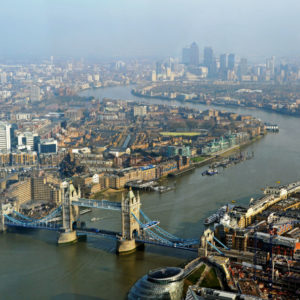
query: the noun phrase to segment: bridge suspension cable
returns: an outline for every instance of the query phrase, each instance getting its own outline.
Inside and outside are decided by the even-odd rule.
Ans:
[[[46,222],[54,218],[61,211],[62,207],[60,206],[59,206],[49,214],[42,218],[38,219],[30,218],[16,211],[13,211],[13,213],[25,220],[28,223],[35,223]]]
[[[25,222],[14,218],[8,215],[4,215],[5,219],[7,220],[6,225],[11,226],[21,227],[32,228],[48,229],[52,230],[56,230],[60,228],[61,226],[56,223],[50,222]]]
[[[169,233],[162,229],[158,226],[150,227],[150,228],[146,225],[156,221],[152,221],[143,213],[141,213],[144,219],[149,222],[145,224],[140,220],[132,213],[133,216],[142,228],[148,230],[143,230],[143,235],[140,239],[146,238],[150,238],[150,242],[154,242],[155,241],[164,245],[170,246],[173,247],[188,247],[196,244],[200,241],[194,240],[186,240],[178,238]]]

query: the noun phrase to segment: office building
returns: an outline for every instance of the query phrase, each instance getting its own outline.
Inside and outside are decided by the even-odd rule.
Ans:
[[[157,61],[159,62],[156,62],[156,74],[157,76],[163,73],[163,69],[164,69],[163,65],[161,61]]]
[[[186,65],[188,65],[190,62],[190,48],[186,47],[187,48],[183,48],[182,51],[182,63]]]
[[[241,58],[239,65],[238,72],[238,74],[240,78],[241,80],[243,76],[247,75],[248,69],[247,59],[245,58]]]
[[[216,75],[217,67],[215,58],[213,53],[213,49],[210,47],[205,47],[204,50],[204,66],[208,68],[208,75],[209,77],[213,77]]]
[[[32,85],[30,91],[30,100],[33,102],[37,102],[41,100],[40,89],[38,86],[34,85]]]
[[[230,70],[234,70],[235,66],[235,54],[231,53],[230,55],[229,53],[228,60],[228,69]]]
[[[228,58],[227,54],[221,54],[220,57],[220,71],[223,72],[227,70],[228,64]]]
[[[38,144],[40,139],[38,135],[39,134],[34,134],[31,132],[26,132],[22,133],[17,136],[18,142],[18,148],[20,149],[23,147],[27,149],[28,150],[33,150],[37,151],[38,149]]]
[[[158,300],[163,299],[167,299],[178,300],[182,299],[183,287],[184,272],[182,269],[173,267],[168,267],[166,268],[153,270],[151,271],[136,282],[131,289],[128,294],[128,300],[139,299],[145,299],[143,300],[152,299],[156,299]]]
[[[193,42],[190,47],[190,65],[194,66],[198,66],[199,64],[199,49],[198,45],[194,42]]]
[[[199,65],[199,48],[197,44],[198,43],[193,42],[190,46],[190,47],[183,48],[182,53],[182,63],[186,65],[197,66]]]
[[[223,80],[227,80],[228,63],[228,55],[226,54],[221,54],[220,57],[220,66],[219,71],[220,75]]]
[[[66,112],[65,110],[64,116],[65,118],[70,120],[73,121],[77,121],[81,119],[82,119],[83,115],[83,111],[82,109],[74,108],[69,108]]]
[[[57,153],[58,148],[57,144],[57,140],[55,140],[51,138],[52,139],[47,139],[41,140],[38,146],[38,150],[40,154],[52,154]]]
[[[153,70],[151,76],[151,81],[155,82],[157,79],[156,72],[157,71]]]
[[[0,150],[5,151],[10,151],[11,149],[11,125],[3,122],[0,122]]]
[[[204,66],[208,67],[208,68],[212,65],[213,61],[213,49],[210,47],[205,47],[204,50]]]
[[[272,58],[267,59],[266,64],[266,71],[270,73],[268,74],[272,77],[274,76],[275,72],[275,56],[270,57]]]
[[[134,117],[141,116],[145,116],[147,113],[147,106],[134,106],[134,110],[133,111]]]
[[[167,157],[174,157],[178,155],[183,156],[190,157],[191,155],[190,147],[188,146],[168,146],[167,149],[166,153]]]
[[[6,84],[7,82],[7,74],[4,72],[2,72],[0,76],[1,85],[2,84]]]

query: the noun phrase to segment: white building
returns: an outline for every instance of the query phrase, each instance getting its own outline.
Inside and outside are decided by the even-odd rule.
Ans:
[[[38,134],[35,134],[31,132],[26,132],[22,133],[17,136],[18,140],[18,148],[26,147],[28,151],[29,150],[34,150],[35,146],[34,148],[35,142],[37,145]]]
[[[40,89],[38,86],[34,85],[32,85],[30,91],[30,99],[32,102],[36,102],[41,100]]]
[[[0,122],[0,150],[9,151],[11,150],[11,125],[3,122]]]
[[[99,183],[99,175],[98,174],[94,174],[92,178],[92,182],[95,184]]]
[[[7,82],[7,74],[4,72],[2,72],[0,76],[1,85],[2,84],[6,84]]]
[[[22,120],[30,120],[31,118],[31,114],[29,113],[17,113],[16,115],[16,119],[17,121]]]
[[[147,107],[145,106],[134,106],[134,117],[139,116],[145,116],[147,113]]]
[[[157,79],[157,77],[155,69],[154,71],[152,71],[151,79],[154,83]]]

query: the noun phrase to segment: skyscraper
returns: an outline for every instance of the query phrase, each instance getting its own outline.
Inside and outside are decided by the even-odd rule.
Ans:
[[[156,61],[156,74],[157,76],[163,73],[163,66],[162,61],[158,61],[157,63]]]
[[[226,80],[227,79],[228,63],[228,55],[226,54],[221,54],[220,57],[220,68],[219,73],[222,79]]]
[[[221,54],[220,57],[220,71],[223,72],[227,70],[228,64],[228,58],[227,54]]]
[[[229,53],[228,60],[228,69],[230,70],[234,70],[235,64],[235,54],[231,53],[230,55]]]
[[[204,66],[208,68],[208,76],[211,77],[215,77],[217,69],[216,60],[213,53],[213,49],[210,47],[205,47],[204,50]]]
[[[199,65],[199,49],[198,45],[194,42],[193,42],[190,47],[190,65],[197,66]]]
[[[238,74],[240,78],[245,75],[246,75],[248,71],[248,67],[247,60],[246,58],[241,58],[239,65],[238,72]]]
[[[155,82],[157,79],[156,72],[157,71],[153,70],[151,76],[151,81]]]
[[[204,66],[206,66],[208,68],[212,65],[213,61],[213,49],[210,47],[205,47],[204,50]]]
[[[198,66],[199,64],[199,48],[197,44],[198,43],[193,42],[190,46],[191,47],[186,47],[182,49],[182,63],[187,65]]]
[[[267,59],[266,64],[266,69],[269,73],[271,77],[273,77],[275,73],[275,56],[270,57],[272,58]]]
[[[0,122],[0,150],[9,151],[11,150],[11,125],[3,122]]]
[[[188,47],[182,49],[182,62],[183,64],[188,65],[190,62],[190,48],[186,48]]]

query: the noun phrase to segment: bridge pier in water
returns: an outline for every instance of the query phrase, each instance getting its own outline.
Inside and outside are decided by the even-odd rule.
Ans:
[[[68,244],[77,242],[77,238],[76,231],[74,230],[70,230],[66,229],[60,232],[59,233],[58,241],[57,242],[59,245],[64,244]]]
[[[117,244],[117,253],[123,254],[132,252],[136,250],[136,248],[143,247],[144,244],[136,241],[136,237],[140,236],[141,231],[140,224],[138,223],[136,218],[140,219],[140,208],[141,204],[139,195],[138,193],[136,197],[131,189],[130,189],[125,199],[122,194],[121,212],[122,216],[122,236],[118,239]]]

